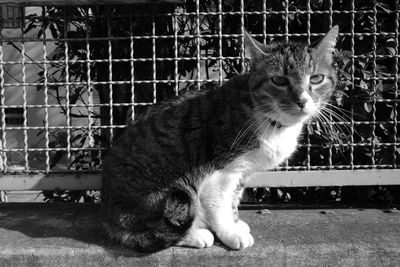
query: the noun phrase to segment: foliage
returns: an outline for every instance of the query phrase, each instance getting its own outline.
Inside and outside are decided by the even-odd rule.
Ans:
[[[80,190],[70,190],[66,191],[62,190],[57,190],[55,191],[43,191],[42,193],[46,202],[97,202],[95,203],[100,202],[100,195],[98,191]]]

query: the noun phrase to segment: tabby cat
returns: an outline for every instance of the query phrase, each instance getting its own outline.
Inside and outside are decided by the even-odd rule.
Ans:
[[[238,218],[237,208],[247,179],[254,172],[267,170],[278,166],[294,152],[304,123],[319,112],[331,96],[336,84],[336,77],[332,62],[332,55],[338,34],[338,27],[334,26],[318,44],[310,46],[298,43],[275,43],[268,45],[261,44],[246,32],[244,37],[246,50],[250,55],[251,71],[232,78],[218,89],[189,92],[173,100],[152,106],[121,135],[107,154],[103,167],[103,210],[106,215],[105,230],[111,238],[123,244],[141,251],[154,251],[173,245],[187,246],[201,248],[213,246],[215,236],[227,246],[233,249],[243,249],[253,245],[254,241],[249,226]]]

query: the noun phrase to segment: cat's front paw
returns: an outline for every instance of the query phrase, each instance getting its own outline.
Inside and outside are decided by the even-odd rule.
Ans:
[[[238,221],[242,223],[240,223],[235,225],[235,227],[229,231],[224,231],[217,233],[217,235],[222,242],[227,246],[233,249],[239,250],[244,249],[253,245],[254,243],[254,239],[251,234],[250,234],[248,225],[242,221]]]
[[[209,230],[205,229],[190,229],[184,238],[176,245],[181,246],[182,246],[198,248],[205,248],[210,247],[213,245],[214,241],[214,237],[212,233]]]
[[[236,226],[242,231],[250,233],[248,232],[250,232],[250,228],[247,223],[241,220],[238,220],[236,223]]]

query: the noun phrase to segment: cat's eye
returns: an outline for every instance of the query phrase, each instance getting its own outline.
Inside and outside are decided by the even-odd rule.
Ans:
[[[289,80],[285,77],[281,76],[276,76],[272,77],[272,79],[273,83],[279,86],[284,86],[289,84]]]
[[[310,78],[310,82],[313,84],[317,84],[322,83],[322,82],[324,79],[324,75],[320,74],[315,74],[317,75],[312,75]]]

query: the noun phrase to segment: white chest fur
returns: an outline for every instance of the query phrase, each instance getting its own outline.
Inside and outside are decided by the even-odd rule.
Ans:
[[[260,139],[260,153],[262,153],[265,161],[266,166],[264,166],[264,169],[274,168],[280,164],[292,154],[296,150],[298,139],[300,133],[302,128],[302,124],[300,124],[290,127],[285,127],[274,131],[268,132]]]
[[[257,148],[243,154],[234,160],[228,167],[230,169],[234,169],[242,173],[244,177],[254,172],[263,171],[277,167],[280,164],[292,154],[296,150],[298,137],[302,128],[302,123],[294,126],[277,129],[266,129],[263,135],[259,137],[260,146]]]

